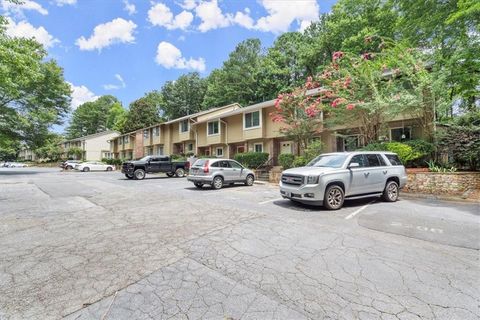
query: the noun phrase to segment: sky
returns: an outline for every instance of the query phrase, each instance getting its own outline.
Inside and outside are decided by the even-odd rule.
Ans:
[[[7,34],[17,37],[33,37],[45,46],[51,59],[55,59],[64,70],[65,79],[72,85],[72,109],[85,102],[94,100],[101,95],[111,94],[117,97],[125,106],[152,90],[160,89],[166,81],[177,79],[181,74],[197,71],[205,78],[214,68],[219,68],[238,43],[249,38],[260,38],[264,47],[269,47],[281,33],[304,29],[323,12],[329,12],[335,0],[182,0],[159,1],[139,0],[24,0],[20,6],[0,0],[0,12],[8,18]],[[61,131],[62,127],[58,127],[56,131]]]

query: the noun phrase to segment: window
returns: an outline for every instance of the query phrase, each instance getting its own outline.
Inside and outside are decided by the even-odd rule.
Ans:
[[[209,166],[215,168],[221,167],[220,161],[218,161],[213,163]]]
[[[244,128],[247,129],[252,128],[256,128],[260,127],[260,111],[255,111],[253,112],[244,114]]]
[[[149,137],[149,131],[150,130],[146,129],[143,131],[144,139],[148,139]]]
[[[153,135],[157,137],[160,135],[160,127],[155,127],[153,130]]]
[[[188,120],[184,120],[180,122],[180,132],[183,133],[188,132],[189,130],[189,120],[187,119]]]
[[[364,155],[356,155],[354,156],[353,156],[349,164],[349,165],[353,163],[358,163],[360,167],[367,167],[367,163],[365,158]]]
[[[124,144],[130,143],[129,142],[129,136],[127,135],[128,136],[124,136],[123,139]]]
[[[214,135],[219,134],[219,121],[214,121],[216,122],[209,122],[208,125],[208,135]]]
[[[401,128],[394,128],[390,130],[391,136],[391,140],[394,141],[400,141],[411,140],[411,128],[409,127],[405,127]]]
[[[243,167],[237,162],[233,161],[229,161],[230,167],[236,169],[243,169]]]
[[[218,147],[217,149],[216,147],[216,155],[219,156],[223,156],[223,149],[222,147]]]
[[[387,154],[385,155],[389,161],[393,166],[402,165],[401,161],[400,160],[397,155],[393,154]]]
[[[263,152],[263,143],[255,143],[254,146],[254,151],[257,152]]]
[[[163,146],[158,146],[157,149],[157,155],[163,155],[164,151],[164,150]]]
[[[367,160],[368,166],[370,167],[374,167],[381,166],[381,163],[379,159],[377,154],[366,154],[365,156]]]
[[[244,153],[245,151],[245,147],[243,146],[238,146],[237,149],[237,153]]]
[[[123,138],[119,138],[121,139],[118,139],[118,144],[121,145],[123,144]]]
[[[191,143],[187,145],[188,152],[189,151],[193,151],[193,144]]]

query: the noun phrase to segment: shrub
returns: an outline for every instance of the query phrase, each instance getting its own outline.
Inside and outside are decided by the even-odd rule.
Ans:
[[[293,167],[302,167],[306,165],[309,161],[308,160],[305,156],[297,156],[293,162]]]
[[[267,161],[269,157],[269,153],[253,152],[247,152],[245,153],[239,153],[235,155],[234,159],[250,169],[255,169],[261,166]]]
[[[432,154],[435,150],[435,145],[431,143],[421,139],[417,139],[415,140],[406,141],[405,144],[406,144],[413,148],[411,149],[415,152],[421,153],[422,156],[426,156]]]
[[[404,143],[396,142],[379,143],[375,142],[377,143],[372,143],[360,149],[364,151],[388,151],[396,153],[403,164],[405,164],[409,161],[417,159],[421,157],[422,153],[413,150],[413,148],[409,145]]]
[[[312,140],[308,145],[304,152],[303,158],[304,157],[306,162],[305,164],[309,162],[315,158],[322,153],[323,147],[323,143],[319,140]]]
[[[280,154],[278,158],[279,163],[285,170],[293,167],[294,160],[295,158],[293,154]]]

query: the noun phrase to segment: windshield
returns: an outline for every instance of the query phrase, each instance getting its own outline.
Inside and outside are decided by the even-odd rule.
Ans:
[[[347,157],[347,155],[337,154],[333,154],[329,155],[321,155],[317,157],[310,162],[305,166],[310,167],[327,167],[338,168],[342,167],[342,166],[345,161]]]
[[[138,161],[148,161],[150,158],[150,156],[146,156],[142,158]]]

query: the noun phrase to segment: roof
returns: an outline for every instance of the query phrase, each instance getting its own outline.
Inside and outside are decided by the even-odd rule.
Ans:
[[[237,103],[232,103],[232,104],[207,110],[198,112],[193,114],[182,117],[168,121],[163,124],[169,124],[184,120],[185,120],[196,117],[206,114],[216,111],[234,106],[239,106],[241,110],[241,105],[240,105]]]
[[[61,143],[69,142],[82,141],[93,138],[98,137],[109,134],[115,134],[120,135],[120,133],[116,131],[112,130],[107,130],[98,133],[92,134],[77,138],[73,139],[67,140],[62,141]]]

